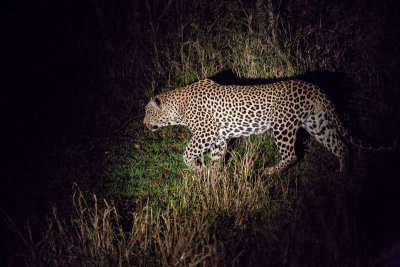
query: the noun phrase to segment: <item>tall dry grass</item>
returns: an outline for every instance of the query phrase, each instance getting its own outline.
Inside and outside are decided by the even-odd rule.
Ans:
[[[48,225],[39,242],[34,242],[31,238],[25,239],[25,245],[30,251],[23,256],[26,265],[42,265],[63,266],[67,265],[126,266],[160,265],[164,266],[225,265],[239,265],[243,260],[251,264],[254,260],[249,256],[256,256],[252,248],[244,246],[251,241],[253,235],[261,234],[275,242],[278,231],[277,223],[290,212],[296,193],[287,179],[263,179],[253,167],[252,162],[258,160],[257,146],[262,143],[262,138],[255,142],[244,140],[247,149],[243,154],[231,155],[235,158],[218,170],[204,172],[196,176],[184,175],[180,184],[168,191],[159,203],[150,203],[148,199],[141,202],[128,214],[120,215],[114,204],[98,199],[95,194],[84,194],[75,183],[72,201],[76,211],[69,220],[59,218],[55,207],[48,221]],[[277,252],[275,248],[262,257],[270,260]],[[273,259],[278,262],[284,259]],[[27,235],[21,232],[21,236]]]

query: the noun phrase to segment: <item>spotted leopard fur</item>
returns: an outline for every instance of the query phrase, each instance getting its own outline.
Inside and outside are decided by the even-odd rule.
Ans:
[[[198,171],[203,167],[196,160],[207,151],[211,151],[211,161],[217,161],[224,155],[228,139],[237,137],[263,133],[270,129],[275,138],[276,145],[281,155],[281,160],[275,165],[266,169],[267,175],[284,170],[296,160],[295,145],[296,134],[301,126],[305,129],[339,159],[340,171],[346,170],[347,148],[342,138],[346,139],[355,144],[361,145],[359,141],[348,134],[339,119],[330,101],[320,88],[310,83],[298,80],[280,81],[272,84],[249,86],[227,85],[221,85],[209,79],[205,79],[181,88],[160,94],[150,101],[145,108],[146,113],[144,124],[150,129],[154,131],[161,127],[169,125],[186,125],[193,135],[186,148],[183,155],[184,162],[193,170]]]

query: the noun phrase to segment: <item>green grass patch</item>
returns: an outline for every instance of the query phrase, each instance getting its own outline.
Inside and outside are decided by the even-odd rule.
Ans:
[[[181,179],[183,171],[186,167],[183,161],[182,156],[183,150],[191,135],[187,130],[182,127],[169,127],[154,133],[150,132],[145,133],[138,140],[125,140],[115,143],[112,147],[107,159],[106,175],[108,182],[104,189],[104,196],[108,198],[121,197],[136,202],[149,198],[153,200],[160,198],[164,192],[169,190],[178,183]]]

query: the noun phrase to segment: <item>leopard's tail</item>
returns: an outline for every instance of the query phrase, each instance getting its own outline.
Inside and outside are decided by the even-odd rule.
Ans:
[[[361,149],[378,151],[383,150],[389,150],[394,149],[397,145],[398,138],[397,137],[390,143],[383,143],[379,142],[379,143],[362,140],[349,134],[335,111],[335,109],[328,99],[326,98],[320,101],[325,104],[323,104],[324,108],[328,115],[331,119],[339,133],[344,139],[357,147],[361,148]]]
[[[398,141],[397,137],[390,143],[386,143],[378,142],[380,143],[374,142],[370,142],[363,140],[360,139],[350,135],[347,132],[347,136],[343,135],[341,130],[339,130],[342,135],[352,144],[362,149],[369,150],[379,151],[384,150],[390,150],[394,149],[397,145],[397,141]]]

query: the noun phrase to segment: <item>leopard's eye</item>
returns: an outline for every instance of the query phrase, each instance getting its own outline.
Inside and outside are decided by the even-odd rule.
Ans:
[[[154,100],[156,104],[156,105],[160,107],[161,106],[161,102],[159,98],[157,96]]]

